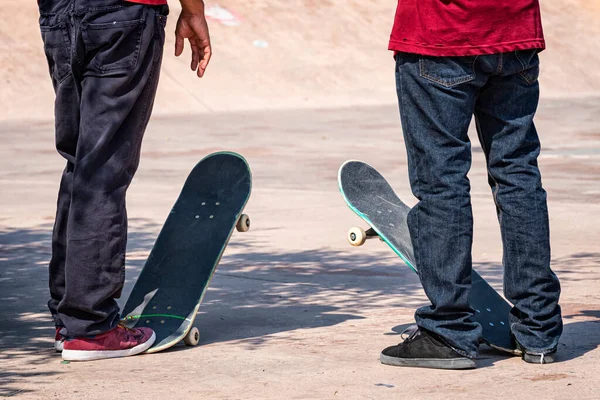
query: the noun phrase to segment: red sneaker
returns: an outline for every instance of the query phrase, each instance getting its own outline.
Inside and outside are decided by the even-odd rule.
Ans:
[[[57,352],[62,352],[63,350],[63,346],[65,338],[58,332],[61,330],[61,327],[57,327],[56,330],[54,342],[54,347]]]
[[[62,353],[62,359],[70,361],[87,361],[136,355],[145,351],[153,344],[156,338],[154,331],[149,328],[142,328],[130,329],[118,324],[115,328],[105,333],[91,337],[82,337],[66,339],[64,343],[64,349]]]

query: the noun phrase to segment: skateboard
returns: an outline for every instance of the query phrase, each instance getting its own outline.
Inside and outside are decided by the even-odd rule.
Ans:
[[[145,352],[152,353],[167,349],[182,340],[186,345],[193,346],[199,344],[200,332],[193,325],[197,312],[224,251],[234,230],[245,232],[250,229],[250,218],[242,212],[251,193],[251,172],[245,159],[236,153],[218,152],[207,156],[196,165],[189,175],[176,202],[167,219],[123,309],[123,323],[129,327],[151,327],[156,335],[156,342]]]
[[[364,244],[367,239],[379,238],[387,244],[413,271],[417,272],[417,266],[414,260],[413,248],[407,223],[407,218],[410,207],[402,202],[382,175],[371,166],[360,161],[351,160],[344,163],[340,168],[338,176],[338,182],[340,191],[349,208],[365,221],[371,227],[365,231],[359,227],[354,227],[349,230],[347,239],[351,245],[358,246]],[[518,353],[511,336],[508,318],[512,306],[493,289],[477,272],[472,270],[472,285],[469,298],[470,306],[476,310],[473,319],[481,324],[483,330],[482,341],[497,350],[514,354]]]

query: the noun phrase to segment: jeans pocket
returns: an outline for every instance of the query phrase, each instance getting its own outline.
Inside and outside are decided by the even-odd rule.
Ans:
[[[117,8],[111,8],[103,10],[94,10],[90,18],[83,22],[81,28],[82,37],[86,47],[90,68],[99,73],[109,73],[129,71],[135,69],[142,44],[143,33],[146,23],[144,6],[126,6]]]
[[[449,88],[475,79],[474,64],[477,56],[449,57],[442,57],[420,56],[419,60],[420,76],[424,78]]]
[[[62,81],[68,76],[71,71],[70,42],[68,26],[66,22],[62,21],[55,17],[50,17],[42,16],[40,19],[40,27],[44,48],[45,55],[47,60],[51,78],[55,84]]]
[[[514,52],[516,59],[521,63],[521,69],[518,73],[521,78],[529,85],[536,83],[538,79],[539,75],[539,59],[538,55],[539,51],[538,49],[534,49],[530,50],[518,50]]]

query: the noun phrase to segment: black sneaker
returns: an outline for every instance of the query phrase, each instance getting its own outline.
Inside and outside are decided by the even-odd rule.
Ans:
[[[522,353],[522,358],[525,362],[529,363],[538,364],[547,364],[555,362],[555,356],[557,351],[557,347],[546,353],[536,353],[529,351],[525,349],[517,342],[517,347]]]
[[[470,358],[463,356],[441,341],[435,334],[419,328],[401,343],[395,346],[389,347],[383,350],[380,356],[380,360],[382,364],[397,366],[415,367],[445,369],[471,369],[476,367],[475,362]]]

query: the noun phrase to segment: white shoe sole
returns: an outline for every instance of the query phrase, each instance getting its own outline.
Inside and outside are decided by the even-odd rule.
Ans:
[[[88,361],[124,357],[131,356],[139,354],[145,351],[153,345],[156,339],[154,331],[151,338],[145,342],[129,349],[121,350],[88,351],[84,350],[72,350],[64,349],[62,352],[62,359],[68,361]]]
[[[55,340],[54,345],[55,350],[58,352],[62,352],[63,350],[64,340]]]
[[[410,367],[441,369],[472,369],[476,367],[475,362],[471,359],[464,357],[449,359],[441,359],[419,358],[406,359],[395,357],[387,356],[383,354],[380,354],[380,362],[386,365]]]

